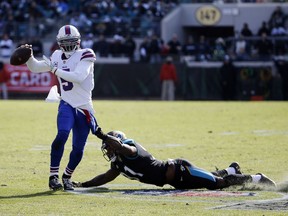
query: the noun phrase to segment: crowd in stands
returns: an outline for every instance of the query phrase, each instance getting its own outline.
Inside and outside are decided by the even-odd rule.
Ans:
[[[275,9],[269,20],[262,21],[259,25],[259,31],[255,34],[250,30],[249,23],[243,23],[243,27],[240,32],[235,32],[235,37],[225,38],[208,38],[207,35],[200,35],[197,39],[190,34],[185,41],[179,41],[177,34],[171,35],[171,40],[165,41],[160,37],[159,23],[161,19],[181,1],[174,0],[159,1],[147,0],[142,1],[130,0],[115,1],[107,0],[44,0],[40,1],[30,0],[3,0],[0,4],[0,32],[2,35],[0,42],[0,57],[7,57],[14,47],[22,43],[28,43],[33,45],[34,53],[35,56],[42,56],[43,52],[43,35],[49,35],[49,29],[55,25],[55,20],[76,26],[82,34],[82,47],[92,48],[99,57],[127,57],[133,62],[137,61],[141,62],[158,63],[163,61],[168,55],[173,57],[174,61],[180,61],[183,56],[188,56],[197,61],[222,61],[227,54],[231,59],[240,61],[259,60],[272,60],[274,56],[283,55],[287,53],[287,39],[279,36],[287,36],[286,27],[285,27],[287,16],[282,10],[280,6]],[[142,37],[141,43],[137,44],[134,37]],[[52,45],[50,52],[57,48],[57,43]],[[42,25],[35,25],[36,19]],[[17,44],[12,43],[17,40]]]
[[[110,36],[116,34],[124,35],[129,34],[136,36],[141,35],[149,29],[159,34],[159,21],[172,9],[178,5],[178,0],[170,0],[160,1],[146,0],[142,1],[132,0],[120,0],[118,1],[106,0],[43,0],[39,1],[35,0],[2,0],[0,4],[0,33],[3,34],[9,32],[10,36],[15,39],[23,38],[28,36],[32,37],[37,36],[41,37],[48,33],[56,25],[62,26],[63,22],[68,22],[78,28],[81,33],[86,34],[91,33],[95,35],[102,34],[106,36]]]

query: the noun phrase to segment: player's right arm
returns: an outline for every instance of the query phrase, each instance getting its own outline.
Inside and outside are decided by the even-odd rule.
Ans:
[[[101,174],[88,181],[82,182],[83,183],[78,183],[77,187],[91,187],[103,185],[114,180],[116,177],[120,175],[120,172],[114,169],[110,169],[105,173]]]
[[[46,72],[50,71],[50,67],[48,66],[44,60],[40,60],[40,61],[35,58],[34,58],[33,54],[26,63],[27,66],[31,72],[38,73]]]

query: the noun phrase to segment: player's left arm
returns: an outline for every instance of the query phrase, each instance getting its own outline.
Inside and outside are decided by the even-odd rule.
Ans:
[[[132,157],[136,156],[138,152],[136,147],[134,146],[133,146],[126,144],[122,144],[122,147],[117,150],[119,153],[123,155],[128,157]]]
[[[103,141],[105,144],[119,154],[129,157],[131,157],[137,155],[137,148],[133,145],[124,144],[121,140],[115,137],[108,135],[107,134],[108,138],[104,141]]]
[[[88,181],[82,182],[73,182],[74,186],[79,187],[91,187],[103,185],[114,180],[114,179],[120,175],[120,172],[117,170],[113,169],[109,169],[108,171],[102,174],[98,175],[92,179]]]

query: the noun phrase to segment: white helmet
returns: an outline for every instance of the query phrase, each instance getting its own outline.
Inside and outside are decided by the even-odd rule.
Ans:
[[[56,37],[57,42],[61,50],[65,53],[69,54],[73,53],[80,47],[81,37],[81,36],[77,28],[71,25],[65,25],[60,28]]]

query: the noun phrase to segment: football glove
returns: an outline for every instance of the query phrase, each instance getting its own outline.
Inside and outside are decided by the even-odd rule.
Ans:
[[[94,134],[100,139],[104,141],[107,137],[108,135],[104,133],[100,127],[97,127],[97,128]]]
[[[19,47],[24,48],[30,48],[31,50],[31,55],[29,56],[33,56],[33,52],[32,45],[28,44],[24,44]]]
[[[114,149],[117,150],[121,148],[123,144],[121,140],[115,137],[104,133],[100,127],[99,126],[96,130],[95,135],[100,139],[102,139],[103,143],[104,143],[109,146],[110,146]]]
[[[73,187],[78,188],[76,187],[80,188],[78,187],[83,187],[81,182],[72,181]]]
[[[48,70],[55,74],[56,70],[57,72],[57,67],[54,66],[49,58],[44,55],[43,56],[43,60],[44,60],[46,65],[51,69]]]

